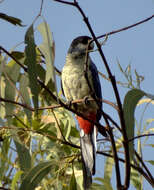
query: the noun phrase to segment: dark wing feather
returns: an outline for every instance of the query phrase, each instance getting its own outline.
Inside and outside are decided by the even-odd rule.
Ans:
[[[96,96],[100,99],[102,99],[102,94],[100,81],[97,68],[93,62],[91,62],[90,67],[91,68],[89,68],[92,74],[92,79],[93,85],[95,92]],[[97,120],[99,121],[101,117],[101,113],[99,111],[97,115]],[[102,106],[102,102],[100,102],[100,106]]]
[[[92,74],[92,80],[96,96],[100,99],[102,99],[102,94],[100,81],[97,68],[93,62],[91,60],[90,69],[90,70]],[[106,131],[103,127],[97,126],[98,130],[103,136],[107,137],[107,135]],[[102,115],[100,108],[97,113],[97,121],[99,121]],[[100,107],[102,107],[102,102],[100,102]]]

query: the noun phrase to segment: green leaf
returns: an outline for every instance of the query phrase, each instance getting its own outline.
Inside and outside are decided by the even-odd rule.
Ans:
[[[54,85],[54,87],[53,91],[56,91],[56,96],[57,94],[56,80],[55,75],[54,63],[55,55],[55,45],[52,34],[48,25],[44,19],[44,22],[39,25],[38,28],[38,29],[41,34],[43,38],[43,42],[39,47],[39,48],[45,57],[46,63],[46,73],[45,84],[47,84],[50,80],[51,79]]]
[[[112,189],[111,182],[112,174],[112,170],[114,163],[114,162],[113,158],[107,157],[106,159],[104,171],[104,178],[105,182],[108,182],[104,184],[106,188],[106,189],[110,190],[108,189]],[[107,183],[107,187],[106,185]]]
[[[99,181],[99,183],[101,182],[101,185],[99,184],[94,183],[92,184],[92,188],[90,189],[95,190],[98,185],[98,187],[101,187],[100,189],[106,190],[107,189],[107,190],[113,190],[112,187],[110,183],[108,180],[106,181],[106,179],[103,179],[104,178],[96,177],[96,178],[94,178],[95,180]],[[96,186],[96,187],[95,186]],[[95,188],[94,187],[95,187]]]
[[[151,118],[146,120],[147,125],[148,125],[153,122],[154,122],[154,118]]]
[[[23,173],[24,172],[20,170],[18,171],[17,171],[13,178],[11,185],[11,190],[16,190],[17,188],[17,183]]]
[[[0,181],[4,181],[3,180],[5,177],[7,172],[8,172],[10,161],[11,163],[9,156],[9,150],[11,142],[10,138],[9,137],[4,139],[2,145],[1,143],[0,154]]]
[[[105,187],[102,185],[95,183],[93,183],[89,190],[97,190],[95,189],[100,190],[107,190],[106,187]]]
[[[133,89],[133,90],[128,91],[124,99],[123,107],[125,122],[127,135],[128,137],[128,139],[130,139],[134,137],[134,132],[135,122],[134,117],[135,109],[139,100],[146,94],[142,91],[137,89]],[[129,144],[130,157],[131,161],[133,159],[134,151],[134,145],[132,140]]]
[[[142,182],[142,176],[138,173],[139,172],[133,169],[131,169],[131,182],[135,188],[140,190],[141,188],[142,190],[141,186],[142,188],[142,184],[143,180]]]
[[[70,190],[77,190],[77,186],[76,179],[74,173],[74,168],[73,170],[70,182],[69,189]]]
[[[117,58],[117,63],[119,68],[122,73],[124,73],[123,69],[120,64],[119,60]]]
[[[22,26],[22,27],[26,25],[22,25],[22,21],[18,18],[6,15],[7,14],[1,13],[0,14],[0,18],[14,25]]]
[[[31,157],[29,149],[28,148],[27,149],[25,145],[18,142],[16,141],[18,140],[14,140],[14,141],[18,155],[20,168],[23,172],[24,170],[24,174],[22,175],[25,175],[31,168]]]
[[[16,92],[16,83],[18,79],[20,72],[20,66],[13,60],[11,60],[5,67],[4,71],[5,83],[5,99],[14,101]],[[14,104],[9,103],[5,103],[5,108],[6,114],[7,116],[11,116],[13,112],[13,110],[15,106]],[[8,117],[8,121],[10,118],[11,117]]]
[[[39,86],[37,82],[37,75],[36,56],[36,47],[34,39],[34,35],[33,26],[32,24],[28,29],[25,36],[25,42],[26,46],[25,51],[26,56],[25,63],[27,66],[27,70],[29,77],[29,85],[32,93],[32,97],[35,109],[36,108],[38,107],[38,95],[40,90]]]
[[[23,180],[19,189],[20,190],[26,190],[31,189],[29,190],[34,190],[35,188],[41,181],[50,171],[53,165],[54,165],[53,162],[49,161],[50,162],[43,162],[39,164],[30,170]]]
[[[5,83],[5,79],[2,75],[0,78],[0,96],[1,98],[5,98],[5,90],[6,84]],[[0,108],[1,118],[4,119],[5,117],[5,110],[4,103],[0,101]]]
[[[153,148],[154,148],[154,144],[148,144],[145,146],[149,146]]]
[[[27,75],[21,75],[19,83],[19,88],[22,95],[22,99],[21,99],[23,103],[29,106],[31,106],[30,95],[29,90],[28,92],[28,87],[29,81]],[[29,121],[31,121],[32,116],[32,112],[29,110],[25,108],[24,109],[24,110],[26,114]]]
[[[146,160],[146,162],[148,162],[152,165],[154,165],[154,160]]]
[[[18,81],[18,79],[20,72],[20,66],[13,60],[12,60],[6,65],[5,70],[5,71],[10,78],[14,83]]]
[[[13,51],[12,50],[11,55],[18,60],[22,59],[23,57],[24,59],[24,53],[22,52],[17,51]]]

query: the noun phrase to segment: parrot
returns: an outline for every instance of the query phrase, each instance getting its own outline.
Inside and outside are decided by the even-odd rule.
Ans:
[[[87,60],[87,70],[88,82],[85,76],[85,65],[86,59],[87,53],[86,55],[87,48],[89,47],[88,51],[94,50],[94,42],[91,42],[89,46],[88,46],[89,42],[93,39],[88,36],[79,36],[73,40],[68,50],[66,57],[66,61],[61,74],[61,80],[62,90],[65,97],[68,102],[75,100],[90,98],[93,98],[93,94],[94,92],[97,98],[102,99],[102,94],[100,80],[98,75],[98,71],[96,66],[93,62],[89,54]],[[95,173],[95,167],[96,151],[97,147],[96,142],[97,134],[97,130],[96,126],[89,121],[77,115],[76,118],[78,122],[80,130],[80,139],[81,153],[83,173],[83,184],[84,190],[88,190],[92,183],[92,177]],[[78,111],[88,119],[97,122],[99,122],[101,115],[100,107],[102,107],[102,102],[98,102],[94,101],[88,101],[87,103],[83,101],[82,103],[73,104],[74,108]],[[89,85],[88,83],[89,80]]]

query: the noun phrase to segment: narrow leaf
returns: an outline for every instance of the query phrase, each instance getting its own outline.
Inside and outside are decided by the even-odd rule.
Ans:
[[[19,161],[20,169],[25,172],[24,175],[30,170],[31,166],[31,158],[30,151],[27,149],[25,145],[20,143],[15,140],[14,141],[18,155]]]
[[[0,97],[5,98],[5,88],[6,86],[5,79],[2,75],[0,78]],[[5,117],[5,110],[4,103],[0,101],[0,112],[1,114],[0,115],[3,120]]]
[[[11,185],[11,190],[16,190],[17,188],[17,183],[21,176],[23,172],[24,171],[18,170],[20,171],[17,171],[13,178]]]
[[[125,121],[126,126],[126,130],[128,138],[129,139],[133,138],[134,136],[134,129],[135,125],[134,120],[134,115],[135,109],[139,100],[146,94],[142,91],[137,89],[134,89],[129,91],[128,92],[125,97],[124,100],[123,108]],[[133,141],[132,140],[129,144],[130,157],[131,161],[133,159],[134,147]]]
[[[154,165],[154,160],[146,160],[146,162],[148,162],[152,165]]]
[[[1,13],[0,14],[0,18],[14,25],[23,26],[25,25],[22,25],[22,21],[18,18],[6,15],[7,14]]]
[[[13,51],[12,50],[11,55],[18,60],[20,60],[20,59],[24,58],[24,53],[19,51]]]
[[[4,71],[5,83],[5,99],[12,100],[14,101],[16,92],[16,83],[18,79],[20,72],[20,67],[19,65],[14,62],[16,61],[11,60],[5,67]],[[12,115],[13,110],[15,106],[14,104],[9,103],[5,103],[5,107],[6,115],[8,116]],[[8,121],[9,119],[11,117],[8,117]]]
[[[77,190],[77,186],[76,179],[74,173],[74,168],[73,170],[70,182],[69,189],[70,190]]]
[[[154,104],[154,100],[153,100],[149,98],[143,98],[145,99],[141,99],[138,103],[137,105],[140,105],[144,103],[149,103]]]
[[[23,180],[21,185],[19,189],[19,190],[23,190],[27,189],[34,190],[35,188],[41,181],[50,171],[53,165],[54,164],[50,161],[48,162],[44,162],[39,164],[30,170],[28,174],[27,174]]]
[[[131,182],[135,188],[135,189],[139,189],[139,190],[143,188],[141,188],[142,186],[142,177],[139,172],[138,172],[132,168],[131,171]]]
[[[38,107],[38,100],[39,86],[37,82],[36,61],[36,47],[34,39],[34,35],[33,26],[32,24],[28,29],[25,36],[25,42],[26,46],[25,50],[26,56],[25,63],[27,66],[27,70],[29,77],[29,85],[32,93],[32,97],[35,109],[36,108]]]
[[[20,82],[19,80],[19,85],[20,91],[22,95],[22,102],[27,105],[30,106],[31,106],[30,97],[30,95],[28,87],[29,81],[27,75],[21,75]],[[32,113],[30,110],[24,108],[24,110],[26,114],[29,121],[31,121]]]
[[[114,160],[112,158],[108,157],[107,159],[106,157],[106,161],[104,171],[104,179],[107,183],[108,181],[108,186],[112,187],[111,186],[111,182],[112,174],[112,169],[114,164]]]
[[[54,88],[53,91],[56,91],[57,94],[56,82],[55,73],[54,65],[55,53],[55,45],[52,34],[48,25],[45,20],[44,22],[39,25],[38,28],[38,29],[41,34],[43,38],[43,42],[39,47],[41,51],[45,57],[46,63],[46,73],[45,84],[47,84],[50,80],[51,79],[54,84]]]

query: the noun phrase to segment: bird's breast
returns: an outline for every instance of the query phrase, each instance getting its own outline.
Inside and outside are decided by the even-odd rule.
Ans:
[[[90,89],[87,83],[87,81],[84,74],[84,68],[77,65],[65,65],[62,72],[62,83],[65,96],[68,100],[82,99],[83,98],[90,95]],[[90,76],[90,72],[89,74],[89,78],[91,81]]]

